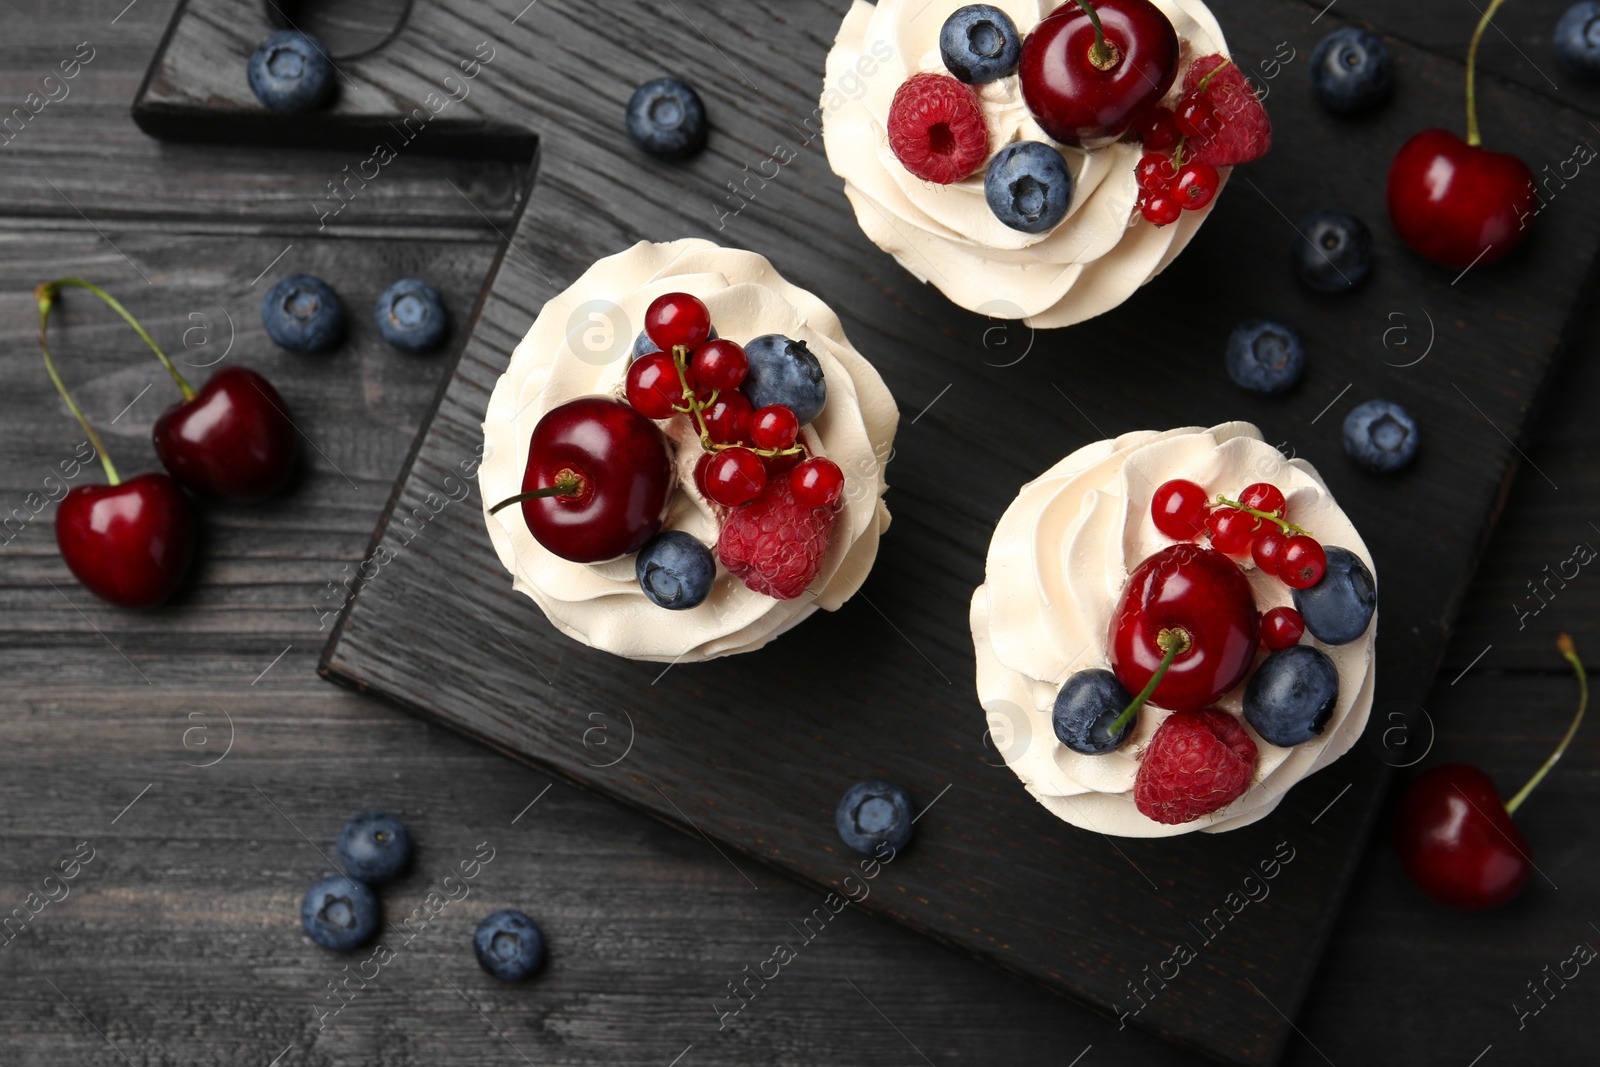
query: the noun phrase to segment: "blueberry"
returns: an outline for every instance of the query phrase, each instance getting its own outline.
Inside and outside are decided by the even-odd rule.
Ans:
[[[958,80],[971,84],[989,83],[1012,74],[1018,67],[1021,51],[1021,39],[1011,17],[991,5],[974,4],[959,8],[947,18],[940,33],[940,51],[945,65]]]
[[[1289,747],[1321,734],[1338,701],[1339,681],[1337,669],[1326,654],[1311,645],[1298,644],[1273,652],[1261,663],[1249,680],[1243,698],[1244,717],[1262,738],[1276,746]]]
[[[1554,32],[1554,41],[1559,61],[1572,75],[1586,79],[1600,78],[1600,2],[1585,0],[1570,7],[1561,17]]]
[[[304,353],[324,351],[337,343],[344,335],[345,317],[343,305],[336,293],[325,283],[311,275],[293,275],[279,280],[267,293],[262,302],[262,318],[265,329],[274,342],[289,350]]]
[[[803,341],[795,341],[776,333],[755,338],[744,347],[749,365],[747,377],[741,388],[754,408],[776,404],[791,408],[802,426],[815,420],[825,407],[827,392],[821,364]]]
[[[1050,231],[1065,217],[1072,201],[1074,185],[1072,175],[1059,151],[1041,142],[1023,141],[1009,145],[998,152],[989,165],[985,180],[986,198],[993,213],[1006,226],[1025,233],[1035,234]]]
[[[271,110],[288,114],[300,114],[314,110],[328,101],[335,86],[333,66],[322,44],[316,37],[294,30],[277,30],[263,40],[249,59],[247,75],[251,89],[262,104]]]
[[[691,609],[702,603],[710,593],[716,576],[716,561],[711,551],[695,537],[682,531],[670,530],[660,534],[647,543],[636,555],[636,575],[643,593],[657,606],[671,610]]]
[[[377,884],[392,879],[404,871],[411,857],[411,844],[405,826],[396,818],[383,812],[368,811],[346,822],[335,845],[341,862],[350,876],[368,884]]]
[[[1052,718],[1055,734],[1062,744],[1076,752],[1091,755],[1106,754],[1120,747],[1129,737],[1138,719],[1132,719],[1113,736],[1108,730],[1132,701],[1132,697],[1109,670],[1092,669],[1078,672],[1071,676],[1059,691],[1055,701]]]
[[[1227,341],[1226,364],[1228,373],[1233,382],[1246,390],[1271,395],[1283,393],[1295,385],[1303,374],[1305,362],[1304,348],[1298,335],[1289,327],[1269,320],[1253,319],[1240,324],[1232,333]]]
[[[376,325],[382,337],[393,346],[406,352],[420,352],[436,347],[444,337],[447,326],[447,317],[440,294],[431,285],[416,279],[401,279],[388,288],[379,298],[374,313]]]
[[[301,905],[301,921],[306,934],[318,945],[334,951],[350,951],[366,943],[375,933],[379,918],[378,903],[370,888],[364,883],[342,875],[331,875],[316,883],[306,892]]]
[[[841,839],[848,848],[865,855],[873,855],[881,845],[886,844],[897,852],[909,845],[913,830],[913,814],[910,799],[902,787],[879,781],[864,781],[851,786],[843,795],[836,810],[836,828]]]
[[[627,107],[626,118],[628,133],[638,147],[650,154],[665,159],[683,159],[700,150],[706,141],[708,123],[703,103],[693,88],[676,78],[662,77],[645,83],[634,92]]]
[[[1322,210],[1301,221],[1291,245],[1291,261],[1300,280],[1312,290],[1322,293],[1340,293],[1353,288],[1365,279],[1371,271],[1373,256],[1372,237],[1366,225],[1358,218],[1338,210]]]
[[[1393,59],[1387,46],[1380,38],[1365,30],[1349,27],[1332,32],[1318,44],[1312,55],[1310,73],[1313,94],[1326,108],[1337,113],[1350,114],[1364,110],[1382,101],[1392,90],[1394,75]]]
[[[1343,443],[1348,454],[1361,465],[1376,473],[1393,473],[1411,463],[1418,451],[1420,440],[1416,423],[1404,408],[1390,401],[1372,400],[1359,405],[1348,414],[1343,425]]]
[[[544,961],[545,949],[541,930],[528,916],[519,911],[507,909],[492,913],[480,922],[473,935],[474,952],[480,965],[488,974],[502,981],[513,982],[524,980],[537,971]]]
[[[641,331],[636,337],[631,350],[630,360],[636,360],[651,353],[662,351],[649,337],[646,331]],[[718,333],[713,325],[710,330],[708,339],[718,339]]]
[[[1305,589],[1290,590],[1295,608],[1301,615],[1309,632],[1318,640],[1331,645],[1345,644],[1355,640],[1365,633],[1375,611],[1377,599],[1374,577],[1362,560],[1349,551],[1338,546],[1325,546],[1326,571],[1317,584]]]

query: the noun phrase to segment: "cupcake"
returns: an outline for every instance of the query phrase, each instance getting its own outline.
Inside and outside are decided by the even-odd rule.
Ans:
[[[1151,837],[1239,828],[1268,815],[1292,785],[1347,752],[1365,726],[1373,699],[1376,590],[1370,553],[1313,468],[1303,460],[1286,458],[1246,422],[1214,427],[1135,432],[1084,446],[1023,487],[996,527],[971,611],[978,693],[997,747],[1029,791],[1057,817],[1082,828],[1118,836]]]
[[[1233,166],[1262,156],[1271,145],[1270,121],[1241,72],[1230,60],[1217,20],[1199,0],[1094,0],[1103,39],[1097,39],[1095,24],[1074,0],[1012,0],[963,5],[954,0],[854,0],[828,57],[821,107],[826,152],[866,235],[913,274],[968,310],[1048,328],[1069,325],[1109,311],[1167,266],[1194,236]]]
[[[888,523],[885,472],[899,413],[882,379],[846,338],[838,317],[815,296],[785,281],[764,257],[701,240],[642,243],[598,262],[543,307],[494,388],[483,424],[486,450],[478,478],[491,542],[514,582],[562,633],[593,647],[633,659],[688,663],[758,649],[820,608],[836,611],[865,581]]]

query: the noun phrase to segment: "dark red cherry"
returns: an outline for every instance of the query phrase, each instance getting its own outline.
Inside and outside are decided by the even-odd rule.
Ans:
[[[1527,165],[1516,156],[1472,146],[1449,130],[1435,128],[1416,134],[1401,147],[1392,161],[1387,180],[1387,208],[1396,231],[1409,247],[1436,263],[1455,270],[1491,263],[1511,252],[1524,238],[1535,204],[1534,177]]]
[[[1500,906],[1520,894],[1532,871],[1531,850],[1488,776],[1476,767],[1454,763],[1434,767],[1411,783],[1401,795],[1394,817],[1394,840],[1402,866],[1417,885],[1432,898],[1453,908],[1477,910]]]
[[[74,576],[91,592],[109,603],[128,608],[150,608],[165,602],[185,578],[193,559],[196,536],[194,513],[179,484],[162,472],[145,473],[115,485],[86,485],[72,489],[61,502],[54,522],[59,551]]]
[[[281,395],[263,376],[247,368],[236,366],[217,371],[193,397],[168,409],[154,424],[153,441],[157,457],[177,481],[196,494],[250,502],[270,497],[285,485],[293,471],[298,448],[298,436]]]

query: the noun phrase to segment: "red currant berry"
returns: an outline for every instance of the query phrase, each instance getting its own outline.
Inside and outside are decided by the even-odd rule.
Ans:
[[[676,406],[682,404],[683,396],[682,386],[673,357],[664,352],[653,352],[635,361],[630,365],[626,378],[626,396],[629,403],[638,413],[652,419],[667,419],[677,413]]]
[[[720,444],[731,444],[745,442],[749,437],[752,409],[751,404],[742,392],[730,391],[719,396],[715,403],[706,408],[703,413],[706,428],[713,442]]]
[[[1171,158],[1166,154],[1155,152],[1149,152],[1141,157],[1136,167],[1136,180],[1140,189],[1149,192],[1168,191],[1176,174]]]
[[[1175,115],[1176,126],[1187,137],[1207,137],[1214,131],[1217,125],[1216,109],[1210,97],[1205,95],[1190,93],[1180,99]]]
[[[695,485],[703,498],[711,499],[706,480],[706,474],[712,461],[718,453],[703,451],[696,463],[693,473]]]
[[[744,382],[748,369],[748,361],[742,347],[736,343],[725,339],[715,339],[707,342],[695,350],[689,366],[693,381],[698,388],[722,391],[736,389]]]
[[[1151,513],[1154,524],[1160,532],[1175,540],[1192,541],[1204,530],[1207,511],[1207,492],[1196,483],[1183,479],[1173,479],[1162,484],[1156,489],[1151,501]]]
[[[683,345],[693,350],[705,343],[709,336],[711,326],[709,310],[701,300],[687,293],[670,293],[657,298],[648,307],[644,323],[647,336],[664,352],[671,353],[675,346]]]
[[[1270,576],[1278,577],[1284,551],[1288,539],[1275,525],[1257,533],[1251,543],[1251,556],[1262,572]]]
[[[1279,650],[1293,646],[1299,642],[1305,631],[1305,623],[1299,612],[1291,607],[1276,607],[1263,614],[1261,621],[1261,643],[1271,650]]]
[[[841,496],[844,486],[844,474],[837,464],[825,458],[814,457],[803,462],[790,473],[790,488],[798,505],[811,508],[832,506]]]
[[[764,457],[770,480],[780,476],[786,476],[803,461],[809,458],[807,454],[797,451],[792,451],[769,457]],[[808,447],[805,435],[800,433],[795,443],[802,448]]]
[[[1286,499],[1284,494],[1275,486],[1270,483],[1261,482],[1248,485],[1241,493],[1239,499],[1246,507],[1283,517],[1286,510]]]
[[[1326,556],[1323,548],[1315,539],[1304,535],[1297,535],[1288,539],[1279,570],[1279,576],[1290,588],[1305,589],[1317,584],[1322,578],[1326,568]]]
[[[1206,525],[1213,547],[1224,554],[1238,558],[1249,554],[1257,523],[1261,521],[1249,514],[1234,508],[1219,506],[1211,511],[1206,520]]]
[[[1197,210],[1206,206],[1214,197],[1220,185],[1220,177],[1214,166],[1201,162],[1188,162],[1178,169],[1173,185],[1176,198],[1184,209]]]
[[[1173,111],[1163,106],[1157,105],[1144,110],[1135,121],[1135,129],[1145,148],[1150,151],[1160,151],[1173,149],[1181,138],[1181,132],[1176,123]]]
[[[1141,204],[1141,214],[1146,220],[1159,227],[1174,223],[1181,217],[1182,205],[1176,198],[1165,191],[1151,193]]]
[[[750,418],[749,427],[750,439],[757,448],[776,451],[792,447],[799,432],[799,422],[791,409],[781,405],[768,405],[755,411]]]
[[[747,448],[736,447],[715,452],[705,472],[706,495],[718,504],[729,507],[736,507],[754,500],[766,487],[767,473],[761,458]]]

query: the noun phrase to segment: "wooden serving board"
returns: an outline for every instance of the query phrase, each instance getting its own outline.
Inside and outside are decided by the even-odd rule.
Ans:
[[[1501,264],[1455,276],[1408,254],[1386,224],[1382,181],[1392,152],[1415,129],[1458,121],[1462,68],[1455,60],[1391,40],[1403,77],[1395,100],[1370,119],[1332,121],[1315,109],[1304,80],[1311,47],[1340,17],[1302,3],[1222,0],[1215,6],[1240,64],[1268,85],[1277,141],[1270,157],[1239,172],[1194,244],[1167,273],[1112,314],[1069,330],[1041,333],[958,310],[865,241],[808,126],[844,0],[673,0],[592,5],[567,0],[419,0],[382,47],[341,61],[341,98],[329,114],[289,120],[261,115],[244,83],[244,60],[270,24],[252,0],[190,0],[179,9],[133,112],[156,135],[326,145],[354,169],[399,122],[490,50],[466,97],[444,107],[402,151],[538,155],[534,186],[471,320],[471,332],[375,532],[364,581],[339,618],[322,673],[706,837],[735,867],[758,858],[817,888],[842,889],[853,867],[831,828],[834,803],[850,782],[878,776],[905,784],[924,810],[914,847],[881,871],[864,906],[1211,1057],[1250,1065],[1274,1062],[1285,1045],[1393,765],[1415,758],[1383,747],[1431,683],[1461,596],[1518,462],[1518,448],[1600,242],[1600,200],[1576,187],[1553,196],[1523,249]],[[840,613],[817,616],[764,651],[706,664],[662,666],[621,660],[563,639],[511,585],[488,543],[470,469],[489,392],[540,306],[593,262],[638,240],[700,236],[756,250],[838,310],[853,341],[880,369],[903,410],[888,499],[895,519],[870,580]],[[1115,840],[1060,824],[1033,801],[995,753],[975,696],[967,608],[994,524],[1020,485],[1075,447],[1122,431],[1242,419],[1318,466],[1375,553],[1383,601],[1375,726],[1350,755],[1296,788],[1272,817],[1239,832],[1155,841]],[[1372,224],[1379,256],[1374,278],[1354,294],[1318,298],[1299,288],[1287,265],[1294,219],[1325,205],[1353,211]],[[626,140],[621,112],[634,85],[668,71],[693,79],[716,124],[707,152],[679,166],[644,159]],[[1479,87],[1484,129],[1539,170],[1596,136],[1584,116],[1492,76]],[[1311,368],[1295,393],[1267,400],[1234,389],[1221,370],[1224,337],[1249,315],[1281,317],[1307,338]],[[1397,478],[1373,479],[1349,465],[1338,442],[1344,413],[1375,395],[1400,400],[1419,418],[1426,442],[1420,461]],[[783,145],[795,158],[764,184],[744,179]],[[442,184],[439,196],[471,198],[472,189]]]

